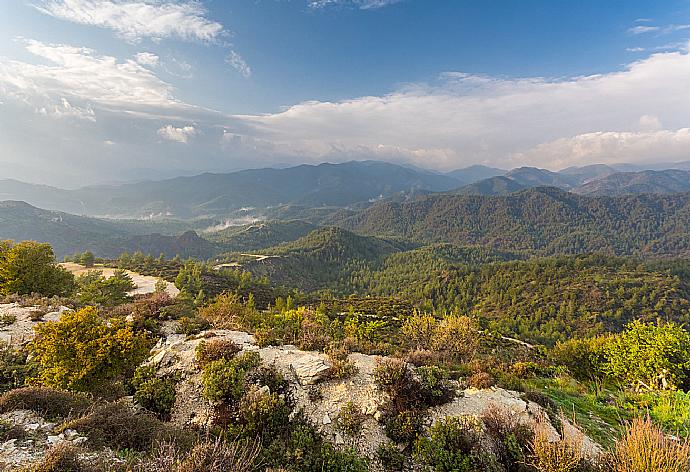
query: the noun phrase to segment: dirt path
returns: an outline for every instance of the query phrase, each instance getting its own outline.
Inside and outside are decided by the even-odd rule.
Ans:
[[[146,294],[155,292],[155,286],[159,278],[151,276],[147,276],[127,270],[125,272],[131,277],[137,288],[130,293],[130,295]],[[117,269],[115,268],[98,265],[91,268],[87,268],[79,264],[73,263],[61,263],[60,265],[76,276],[81,275],[89,271],[96,270],[101,271],[106,278],[112,277]],[[166,282],[167,285],[166,292],[174,298],[180,291],[172,283]]]

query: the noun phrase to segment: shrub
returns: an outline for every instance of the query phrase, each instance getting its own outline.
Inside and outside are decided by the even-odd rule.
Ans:
[[[289,425],[289,417],[291,410],[277,393],[266,392],[254,387],[247,392],[242,398],[237,409],[235,420],[229,424],[229,433],[234,436],[248,438],[279,438]]]
[[[106,278],[101,271],[93,270],[79,276],[76,280],[79,302],[83,305],[116,306],[127,302],[130,298],[128,293],[136,288],[132,278],[123,270],[116,270],[113,276]]]
[[[22,386],[25,382],[25,379],[31,375],[32,366],[27,364],[27,356],[26,352],[13,349],[9,344],[0,341],[0,393]]]
[[[342,406],[336,419],[335,426],[339,431],[348,436],[355,438],[361,434],[364,423],[366,419],[366,415],[362,411],[360,406],[351,401]]]
[[[400,412],[390,411],[386,412],[382,417],[385,433],[392,441],[402,444],[411,444],[422,434],[427,423],[427,416],[425,412],[418,410],[405,410]]]
[[[472,387],[480,390],[489,388],[495,385],[495,380],[491,374],[484,372],[477,372],[469,377],[467,380],[468,384]]]
[[[377,449],[376,455],[383,468],[387,472],[402,472],[406,470],[407,458],[395,444],[391,443],[382,443]]]
[[[3,327],[9,326],[15,323],[17,319],[15,315],[7,314],[2,314],[4,315],[0,315],[0,328]]]
[[[0,420],[0,442],[4,442],[13,439],[20,440],[24,439],[27,435],[27,433],[23,426],[21,425],[11,423],[5,420]]]
[[[197,346],[196,351],[196,359],[198,364],[202,368],[209,363],[220,359],[224,359],[228,360],[233,358],[241,351],[241,347],[231,340],[216,339],[207,342],[202,340]]]
[[[601,386],[605,377],[606,355],[606,346],[611,341],[611,337],[599,336],[599,337],[584,339],[571,339],[567,341],[557,343],[551,352],[551,359],[557,365],[561,365],[566,367],[572,376],[578,380],[590,383],[596,394],[601,390]]]
[[[274,332],[272,328],[266,327],[261,327],[256,329],[254,333],[254,337],[256,342],[259,347],[267,347],[271,345],[277,344],[277,339]]]
[[[525,461],[529,446],[533,438],[533,432],[531,427],[520,422],[518,416],[510,411],[502,409],[491,403],[482,413],[480,417],[484,426],[486,432],[493,441],[494,450],[498,460],[508,471],[520,470]]]
[[[405,362],[399,359],[386,359],[378,363],[373,373],[374,381],[379,388],[389,395],[392,406],[396,411],[402,411],[417,404],[419,399],[418,395],[419,385],[415,378],[409,365]]]
[[[575,472],[586,470],[588,464],[583,449],[583,436],[574,428],[561,428],[561,438],[551,442],[546,424],[542,418],[535,427],[533,439],[530,444],[530,456],[527,462],[540,472]]]
[[[26,241],[15,244],[0,241],[0,294],[15,294],[26,295],[34,293],[50,297],[55,295],[60,296],[68,296],[75,291],[74,276],[56,264],[53,250],[49,244]]]
[[[248,378],[251,383],[260,386],[267,386],[269,390],[283,396],[288,404],[291,402],[291,397],[290,384],[274,365],[266,366],[263,365],[250,372]]]
[[[439,355],[436,351],[428,350],[411,350],[407,355],[407,361],[411,364],[415,366],[424,366],[435,365],[439,363],[440,359]]]
[[[22,409],[31,410],[49,419],[66,418],[80,415],[87,411],[92,405],[92,401],[84,395],[41,387],[26,387],[8,391],[0,396],[0,412],[2,413]]]
[[[419,379],[420,391],[419,396],[423,405],[428,406],[437,406],[451,401],[455,395],[455,389],[448,379],[448,372],[440,367],[432,366],[427,367],[420,367],[416,369],[416,373]]]
[[[228,471],[237,472],[248,472],[254,469],[254,463],[260,451],[260,447],[259,443],[252,441],[243,441],[225,442],[219,439],[212,441],[207,441],[199,443],[188,453],[183,461],[174,470],[174,472],[224,472]]]
[[[635,419],[631,424],[627,426],[624,434],[616,443],[613,449],[606,459],[607,470],[614,472],[645,472],[649,471],[662,472],[686,472],[690,463],[690,445],[686,442],[679,442],[669,438],[648,419]]]
[[[242,302],[240,295],[235,293],[224,293],[215,297],[214,301],[199,309],[199,316],[218,328],[241,330],[248,330],[252,328],[252,322],[257,316],[256,310]]]
[[[428,437],[420,437],[415,446],[415,457],[423,464],[437,472],[445,472],[484,471],[482,454],[479,449],[480,441],[480,425],[475,421],[467,417],[449,417],[438,422],[430,429]]]
[[[332,367],[330,373],[331,378],[340,379],[344,379],[355,375],[358,371],[358,369],[354,362],[353,362],[348,359],[349,353],[344,347],[332,346],[327,352]]]
[[[44,457],[39,464],[22,469],[26,472],[90,472],[79,459],[79,449],[72,444],[63,442],[55,445],[48,449]]]
[[[195,316],[182,316],[178,321],[178,326],[176,332],[179,334],[185,334],[186,336],[190,336],[198,334],[205,330],[209,329],[211,325],[208,321],[202,318]]]
[[[451,315],[444,318],[438,325],[434,333],[432,347],[436,350],[442,353],[450,360],[460,362],[469,362],[474,356],[479,346],[480,335],[477,321],[467,316]]]
[[[647,389],[675,389],[682,385],[685,380],[690,369],[690,334],[681,326],[674,323],[659,324],[645,323],[635,320],[627,326],[625,331],[612,339],[605,347],[607,362],[605,369],[613,377],[626,384],[636,387],[643,387]]]
[[[436,333],[438,322],[436,318],[429,314],[415,312],[411,317],[407,318],[401,327],[400,330],[406,343],[412,348],[426,350],[430,349],[434,343],[434,337]]]
[[[244,393],[246,382],[247,372],[259,366],[260,360],[258,353],[252,352],[247,352],[242,355],[230,360],[224,359],[213,361],[206,366],[202,377],[202,381],[204,388],[204,397],[211,401],[224,401],[232,403],[239,401]]]
[[[148,413],[137,413],[128,405],[122,402],[113,402],[96,406],[86,415],[63,424],[62,429],[73,429],[88,437],[90,443],[96,447],[108,447],[119,450],[128,449],[135,451],[150,451],[155,444],[161,441],[169,441],[173,440],[179,444],[189,443],[192,439],[189,433],[178,430],[167,425]]]
[[[33,327],[37,335],[30,345],[30,351],[39,367],[39,372],[35,380],[47,386],[80,391],[101,391],[104,384],[128,376],[141,361],[146,358],[150,342],[145,335],[135,333],[132,328],[120,319],[112,319],[107,322],[99,318],[97,311],[89,307],[78,311],[64,313],[60,321],[43,323]]]
[[[132,381],[132,385],[135,389],[134,398],[142,407],[155,414],[160,418],[164,420],[168,419],[175,403],[176,393],[175,387],[176,383],[175,379],[169,377],[165,378],[157,378],[155,366],[141,366],[136,370]]]

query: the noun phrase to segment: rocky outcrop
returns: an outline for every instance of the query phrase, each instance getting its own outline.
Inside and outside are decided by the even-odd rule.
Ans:
[[[259,348],[251,335],[242,332],[222,330],[211,330],[187,340],[182,335],[172,335],[160,341],[152,351],[148,362],[157,366],[161,374],[177,374],[181,380],[177,386],[176,402],[172,414],[172,421],[187,426],[205,427],[211,424],[214,407],[202,397],[201,372],[195,361],[195,349],[202,340],[215,339],[232,340],[246,351],[258,351],[264,365],[272,365],[290,381],[295,402],[295,409],[303,411],[323,434],[336,444],[356,447],[360,453],[372,457],[380,444],[388,440],[378,420],[386,400],[385,394],[377,389],[373,379],[373,372],[381,357],[356,353],[350,354],[348,360],[356,366],[356,373],[347,379],[329,379],[331,367],[327,356],[318,352],[301,351],[294,346],[287,346]],[[482,390],[462,389],[458,386],[457,396],[452,402],[429,410],[431,423],[450,416],[478,416],[490,406],[494,405],[517,417],[520,422],[532,424],[539,418],[548,417],[547,413],[537,404],[523,399],[519,393],[494,387]],[[341,408],[349,402],[355,403],[366,416],[361,435],[353,438],[345,436],[335,427]],[[586,447],[595,453],[598,449],[595,443],[585,437]],[[554,440],[559,436],[556,430],[546,421],[549,434]]]
[[[27,464],[41,459],[49,447],[63,442],[67,442],[77,445],[85,443],[88,439],[70,428],[60,432],[57,423],[49,422],[39,415],[31,411],[25,410],[16,410],[0,415],[0,422],[12,426],[15,437],[8,439],[0,444],[0,470],[14,470]]]
[[[16,303],[10,303],[8,304],[0,304],[0,316],[14,319],[14,321],[0,328],[0,341],[13,346],[18,346],[24,344],[32,338],[34,333],[33,328],[36,324],[46,321],[55,321],[59,320],[63,312],[70,308],[62,306],[45,313],[42,312],[40,307],[36,306],[30,306],[26,307]]]

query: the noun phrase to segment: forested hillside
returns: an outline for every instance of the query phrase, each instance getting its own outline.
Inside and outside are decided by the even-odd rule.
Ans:
[[[641,195],[613,197],[588,197],[576,195],[554,188],[535,188],[504,196],[437,195],[405,203],[382,202],[351,216],[333,222],[354,232],[383,237],[405,238],[426,243],[444,242],[465,245],[480,245],[496,249],[544,255],[561,254],[575,254],[594,251],[620,255],[690,255],[690,193],[667,195]]]

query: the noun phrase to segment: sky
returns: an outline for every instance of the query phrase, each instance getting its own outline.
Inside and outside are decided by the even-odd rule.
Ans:
[[[672,162],[690,159],[690,0],[577,0],[503,0],[1,0],[0,5],[0,177],[66,187],[272,166],[374,159],[444,171],[480,164],[508,168],[526,165],[552,169],[588,164]]]

